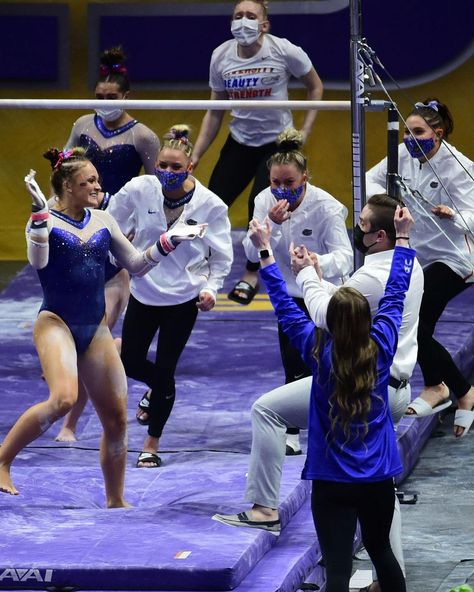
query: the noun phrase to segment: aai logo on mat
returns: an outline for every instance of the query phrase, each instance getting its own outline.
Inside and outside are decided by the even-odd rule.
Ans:
[[[43,570],[31,568],[22,569],[6,568],[0,575],[0,582],[6,581],[17,582],[25,582],[33,580],[37,582],[52,582],[53,570],[51,569],[47,569]]]

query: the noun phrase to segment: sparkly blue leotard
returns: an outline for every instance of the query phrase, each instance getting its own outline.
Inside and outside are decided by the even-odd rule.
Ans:
[[[37,270],[44,295],[41,310],[51,311],[62,319],[71,331],[79,354],[83,353],[90,344],[105,313],[104,279],[105,262],[108,258],[111,235],[108,228],[100,228],[86,241],[82,241],[74,232],[53,226],[49,236],[49,259],[46,268]],[[49,214],[79,229],[85,228],[91,219],[91,214],[88,209],[81,223],[52,209]]]
[[[87,156],[95,166],[100,176],[101,185],[103,190],[108,192],[114,194],[127,182],[134,177],[138,176],[142,165],[142,161],[140,156],[133,144],[120,142],[119,138],[116,144],[109,146],[105,148],[101,148],[97,142],[85,133],[80,133],[79,145],[85,149]],[[98,115],[94,116],[94,124],[104,138],[111,138],[124,133],[134,127],[139,121],[133,120],[114,130],[109,130]]]
[[[106,283],[114,277],[120,272],[122,268],[112,263],[108,257],[105,263],[105,281]],[[108,206],[110,201],[110,197],[111,197],[109,193],[105,192],[101,205],[99,207],[100,210],[106,210]]]

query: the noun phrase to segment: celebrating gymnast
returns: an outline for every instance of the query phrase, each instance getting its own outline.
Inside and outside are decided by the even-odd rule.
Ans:
[[[58,197],[50,211],[47,201],[34,178],[34,170],[24,178],[32,200],[32,213],[26,232],[28,260],[38,273],[44,296],[42,305],[34,326],[34,339],[44,376],[49,388],[49,399],[34,405],[22,414],[5,438],[0,449],[0,491],[14,495],[19,494],[10,476],[10,465],[20,451],[44,432],[58,419],[67,413],[77,398],[79,376],[86,386],[103,427],[100,456],[105,485],[106,504],[108,508],[128,507],[124,497],[124,476],[127,448],[126,415],[127,384],[124,369],[104,317],[104,264],[110,250],[122,266],[135,274],[142,275],[157,265],[180,241],[193,239],[205,229],[200,225],[189,227],[182,223],[160,237],[158,243],[141,252],[137,251],[123,235],[114,219],[106,212],[96,209],[100,188],[97,170],[85,156],[82,148],[63,152],[52,148],[46,155],[55,163],[50,182]]]

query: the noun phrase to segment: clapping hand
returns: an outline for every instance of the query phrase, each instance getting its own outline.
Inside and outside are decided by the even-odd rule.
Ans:
[[[317,255],[311,252],[303,245],[295,247],[293,242],[291,242],[289,251],[291,262],[291,268],[295,276],[304,268],[310,266],[314,267],[319,278],[322,279],[322,274]]]
[[[414,223],[414,221],[407,207],[403,207],[397,206],[394,217],[394,224],[396,233],[396,237],[409,237],[409,231],[411,227]]]
[[[448,206],[443,204],[437,206],[432,209],[432,213],[436,216],[442,219],[452,219],[454,215],[454,211]]]
[[[270,247],[270,243],[271,229],[269,221],[267,217],[262,224],[254,217],[249,224],[249,237],[254,247],[260,250]]]

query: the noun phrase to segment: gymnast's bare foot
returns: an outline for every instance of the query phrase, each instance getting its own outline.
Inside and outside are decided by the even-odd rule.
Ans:
[[[73,430],[67,427],[63,426],[60,430],[58,434],[55,438],[55,441],[62,442],[76,442],[77,440],[75,433]]]
[[[11,495],[18,495],[19,491],[15,487],[11,479],[10,474],[10,465],[0,465],[0,492],[7,493]]]

